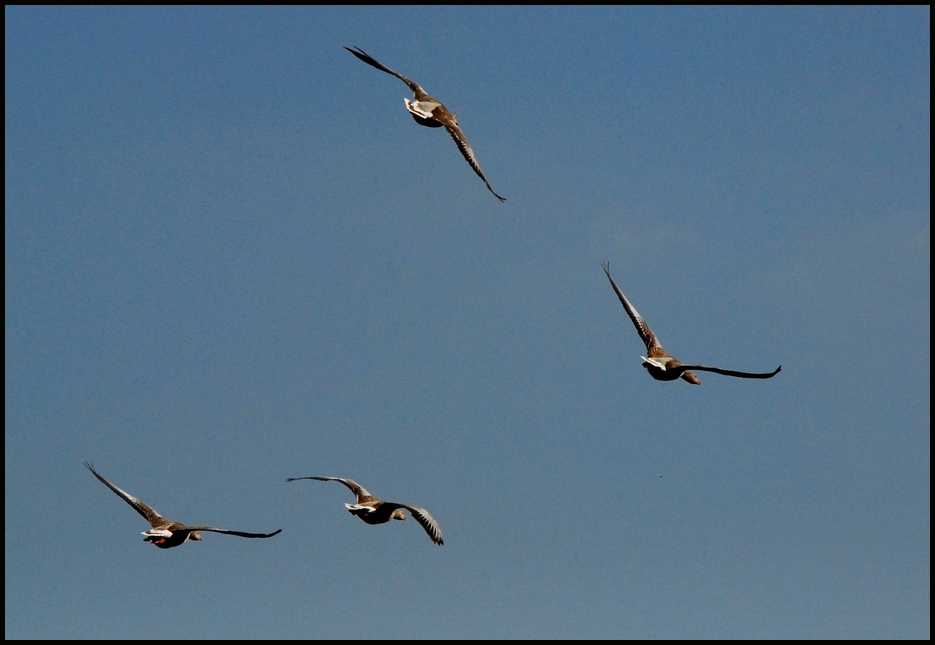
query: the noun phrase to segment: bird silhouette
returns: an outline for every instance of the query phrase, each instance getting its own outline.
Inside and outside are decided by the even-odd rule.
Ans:
[[[287,478],[287,482],[305,479],[323,481],[337,481],[349,488],[356,496],[356,504],[345,504],[351,514],[355,515],[368,524],[378,524],[387,523],[390,519],[399,520],[407,520],[406,516],[402,509],[408,510],[422,526],[433,542],[439,545],[444,544],[441,530],[435,520],[428,511],[420,507],[401,503],[387,502],[374,497],[365,489],[353,480],[335,477],[317,476]]]
[[[404,99],[407,109],[418,124],[428,127],[444,127],[451,136],[465,159],[478,176],[483,180],[490,192],[502,202],[507,200],[495,192],[483,172],[472,149],[459,126],[457,117],[446,108],[442,103],[428,95],[417,83],[385,66],[356,46],[352,49],[345,46],[344,48],[364,62],[401,80],[410,88],[414,95],[415,101]]]
[[[86,466],[94,476],[130,505],[151,524],[152,530],[141,533],[145,536],[144,542],[150,542],[159,548],[166,549],[178,546],[188,540],[199,541],[203,539],[199,531],[214,532],[248,538],[267,538],[272,537],[280,533],[281,529],[269,534],[260,534],[235,531],[205,526],[189,526],[178,522],[167,520],[151,507],[145,503],[114,485],[98,473],[91,464],[86,462]]]
[[[620,301],[646,347],[648,356],[640,358],[644,361],[642,365],[655,380],[670,381],[680,378],[695,385],[700,385],[701,381],[691,370],[706,371],[733,377],[755,379],[764,379],[773,378],[781,369],[780,365],[775,371],[768,373],[756,373],[744,372],[697,364],[685,364],[673,357],[665,351],[646,322],[622,292],[612,278],[609,272],[609,263],[603,263],[602,267]]]

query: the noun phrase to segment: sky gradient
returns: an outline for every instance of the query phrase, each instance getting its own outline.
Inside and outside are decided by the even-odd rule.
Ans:
[[[5,636],[9,638],[930,638],[930,8],[779,9],[761,8],[5,8]],[[783,370],[768,382],[702,374],[702,386],[653,381],[639,363],[645,349],[601,270],[602,261],[670,353],[683,360],[748,371]],[[452,110],[503,205],[489,193],[443,130],[418,127],[404,108],[405,84],[357,60],[341,46],[356,46],[418,83]],[[254,532],[284,531],[267,541],[214,534],[165,552],[141,542],[147,523],[84,468],[83,462],[173,520]],[[335,483],[284,480],[313,474],[353,478],[381,498],[426,507],[444,531],[445,546],[434,546],[414,520],[370,527],[345,511],[351,493]]]

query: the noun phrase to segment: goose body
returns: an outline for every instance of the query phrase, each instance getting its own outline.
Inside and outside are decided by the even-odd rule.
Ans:
[[[281,529],[269,534],[248,533],[206,526],[189,526],[178,522],[167,520],[151,507],[137,498],[117,487],[100,475],[90,463],[84,463],[93,475],[116,494],[123,499],[150,523],[152,529],[142,533],[145,537],[143,542],[149,542],[162,549],[166,549],[178,546],[189,540],[196,541],[202,540],[201,531],[214,532],[248,538],[267,538],[272,537],[280,533]]]
[[[414,101],[404,98],[406,108],[417,123],[426,127],[444,127],[456,144],[459,150],[474,171],[484,182],[490,192],[502,202],[506,199],[496,193],[485,176],[470,145],[460,128],[456,116],[452,113],[439,101],[431,97],[415,82],[383,65],[358,47],[352,48],[343,47],[356,57],[371,66],[392,75],[404,82],[414,94]]]
[[[320,476],[288,478],[287,482],[302,480],[335,481],[342,483],[354,493],[356,498],[356,504],[344,504],[350,513],[358,517],[365,522],[372,525],[386,523],[392,519],[403,521],[407,519],[403,509],[408,510],[420,524],[434,543],[440,545],[444,543],[441,530],[437,523],[428,511],[420,507],[406,504],[383,501],[373,496],[355,481],[344,478]]]
[[[609,263],[603,263],[602,267],[620,301],[646,347],[647,356],[641,356],[643,366],[654,380],[671,381],[681,379],[698,386],[702,381],[690,370],[707,371],[733,377],[753,379],[765,379],[772,378],[781,370],[781,366],[769,373],[758,373],[744,372],[697,364],[684,364],[666,352],[646,322],[615,283],[609,272]]]

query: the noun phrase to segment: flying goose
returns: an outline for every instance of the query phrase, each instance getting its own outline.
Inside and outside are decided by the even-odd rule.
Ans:
[[[410,88],[414,96],[415,102],[404,98],[407,109],[418,124],[428,127],[444,127],[452,137],[461,153],[475,172],[485,183],[490,192],[502,202],[507,201],[495,192],[486,178],[478,162],[472,149],[459,127],[456,115],[452,113],[439,101],[431,97],[415,82],[383,65],[356,46],[352,49],[345,46],[344,48],[364,62],[401,80]]]
[[[672,381],[679,378],[696,385],[700,385],[701,381],[691,370],[707,371],[729,376],[743,378],[766,379],[773,377],[781,370],[781,366],[771,373],[754,373],[742,372],[695,364],[686,365],[665,352],[655,335],[634,307],[621,291],[611,277],[609,271],[609,263],[603,263],[602,267],[626,312],[630,318],[647,349],[648,357],[641,357],[643,361],[642,366],[647,369],[652,378],[663,381]]]
[[[409,510],[436,544],[443,545],[443,538],[441,530],[433,517],[423,508],[405,504],[388,502],[375,498],[365,489],[353,480],[335,477],[313,476],[310,477],[287,478],[287,482],[306,479],[322,481],[337,481],[349,488],[356,495],[356,504],[345,504],[351,514],[356,515],[365,522],[372,525],[386,523],[391,519],[398,520],[407,520],[406,516],[402,509]]]
[[[204,526],[188,526],[181,523],[167,520],[151,507],[133,496],[112,484],[98,473],[90,463],[85,462],[86,467],[91,471],[94,476],[130,505],[151,524],[152,530],[141,533],[145,536],[144,542],[150,542],[159,548],[166,549],[178,546],[188,540],[201,541],[200,531],[206,531],[232,535],[248,538],[270,538],[280,533],[281,529],[269,534],[259,534],[234,531]]]

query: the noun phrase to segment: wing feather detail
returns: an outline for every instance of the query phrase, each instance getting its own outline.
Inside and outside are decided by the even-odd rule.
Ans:
[[[358,47],[350,48],[344,46],[344,48],[360,60],[377,69],[396,77],[405,83],[413,93],[416,99],[421,100],[425,98],[429,98],[427,94],[417,83],[380,63],[375,59]]]
[[[85,462],[85,466],[89,469],[96,478],[104,484],[125,501],[150,523],[153,528],[158,528],[167,524],[167,520],[151,507],[132,495],[114,485],[98,473],[90,463]]]
[[[436,521],[428,511],[421,507],[404,504],[393,503],[394,506],[403,508],[409,511],[412,515],[420,524],[435,544],[444,545],[442,533],[440,528]]]
[[[372,501],[376,500],[369,492],[356,482],[350,479],[324,476],[308,476],[310,477],[287,478],[286,482],[307,479],[321,481],[336,481],[344,485],[352,491],[357,498],[357,503]]]
[[[478,176],[482,179],[490,192],[502,202],[506,202],[505,198],[496,193],[485,176],[471,148],[458,125],[453,123],[445,123],[445,128],[451,136],[465,159]]]
[[[662,347],[655,335],[643,318],[618,287],[612,278],[609,272],[609,263],[603,263],[602,267],[608,279],[635,328],[645,345],[650,356],[656,356],[665,355],[664,352],[654,351],[657,348],[662,351]]]

